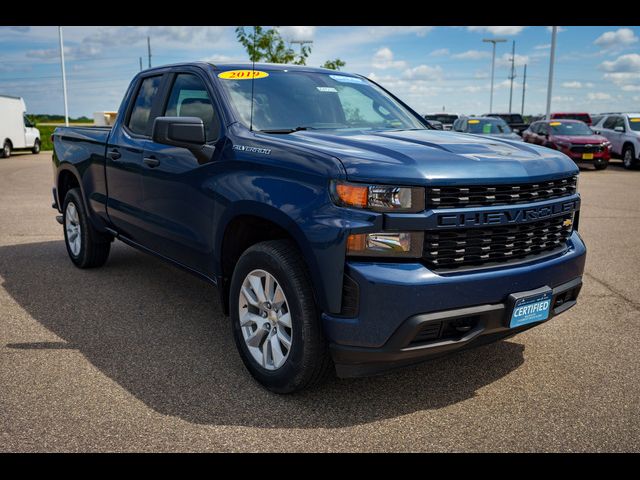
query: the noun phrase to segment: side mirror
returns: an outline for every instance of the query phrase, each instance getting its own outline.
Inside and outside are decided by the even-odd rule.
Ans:
[[[625,128],[622,126],[616,126],[614,129],[614,131],[618,132],[623,133],[625,132]]]
[[[213,145],[206,144],[206,137],[204,123],[202,119],[198,117],[157,117],[154,121],[152,132],[152,140],[157,143],[184,148],[188,149],[196,158],[199,164],[204,164],[211,161],[215,148]]]
[[[197,117],[157,117],[154,121],[152,132],[152,138],[154,142],[162,144],[186,148],[190,150],[196,148],[200,149],[206,142],[205,130],[203,120]]]

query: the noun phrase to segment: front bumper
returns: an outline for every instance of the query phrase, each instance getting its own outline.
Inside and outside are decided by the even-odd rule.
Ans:
[[[580,290],[587,249],[575,231],[569,239],[567,250],[562,253],[527,263],[475,271],[436,275],[421,264],[407,263],[380,263],[348,262],[345,271],[358,285],[359,309],[357,317],[345,318],[323,314],[324,331],[330,342],[332,354],[338,375],[346,377],[368,375],[397,366],[401,366],[509,336],[539,324],[532,324],[516,329],[509,328],[509,294],[534,290],[546,286],[553,290],[551,318],[573,306]],[[437,327],[441,333],[436,340],[419,341],[421,333]],[[464,320],[462,331],[455,331],[456,321]]]
[[[608,162],[611,157],[610,151],[608,150],[593,153],[593,158],[589,159],[584,159],[582,153],[573,152],[569,150],[562,151],[571,158],[575,162],[581,164],[591,164],[604,162]]]

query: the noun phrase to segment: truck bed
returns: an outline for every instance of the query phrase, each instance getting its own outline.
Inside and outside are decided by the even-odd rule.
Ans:
[[[67,127],[57,127],[54,131],[53,135],[60,138],[62,140],[77,140],[86,141],[93,144],[99,144],[106,145],[108,137],[112,128],[111,126],[71,126]]]

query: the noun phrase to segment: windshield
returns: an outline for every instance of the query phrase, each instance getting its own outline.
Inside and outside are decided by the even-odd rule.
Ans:
[[[468,133],[487,134],[508,134],[512,132],[511,128],[501,119],[497,118],[493,118],[489,119],[469,119],[467,123],[468,127],[467,129]]]
[[[506,122],[511,123],[524,123],[523,120],[522,116],[518,114],[491,114],[490,116],[497,118],[500,118]]]
[[[429,114],[424,116],[428,120],[430,120],[437,121],[444,124],[453,124],[454,121],[458,119],[458,115],[436,114]]]
[[[564,114],[555,114],[551,117],[553,118],[562,119],[572,119],[582,121],[588,124],[591,123],[591,119],[589,115],[587,114],[580,114],[578,113],[574,114],[570,113],[566,113]]]
[[[253,81],[249,80],[252,70],[237,70],[218,73],[220,83],[241,123],[249,128],[253,116],[253,129],[278,133],[287,133],[292,130],[301,129],[373,129],[377,130],[428,129],[406,109],[373,83],[361,78],[335,74],[283,70],[263,72],[256,70]],[[252,82],[253,86],[253,114],[251,112]]]
[[[584,123],[580,122],[553,122],[548,123],[551,128],[554,135],[574,135],[578,136],[593,135],[593,131]]]
[[[640,131],[640,117],[631,117],[629,118],[629,122],[630,128],[634,131]]]

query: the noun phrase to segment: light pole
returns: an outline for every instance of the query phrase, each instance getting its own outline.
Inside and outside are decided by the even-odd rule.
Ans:
[[[492,113],[493,100],[494,80],[495,59],[496,47],[496,43],[506,42],[506,39],[483,39],[483,42],[488,43],[492,43],[493,45],[492,61],[491,74],[491,81],[490,104],[490,109],[489,113]]]
[[[557,26],[552,26],[552,36],[550,58],[549,74],[548,85],[547,100],[546,111],[546,120],[550,120],[550,112],[552,93],[553,76],[554,68],[555,52],[556,44]]]
[[[511,73],[509,77],[510,81],[510,86],[509,109],[509,113],[513,112],[512,111],[513,86],[513,82],[515,77],[516,77],[515,70],[515,41],[513,41],[512,49],[511,66]]]
[[[66,78],[65,67],[64,54],[63,37],[62,28],[63,27],[59,26],[59,33],[60,55],[61,64],[63,87],[64,108],[65,114],[65,125],[69,126],[68,112],[67,91]]]

